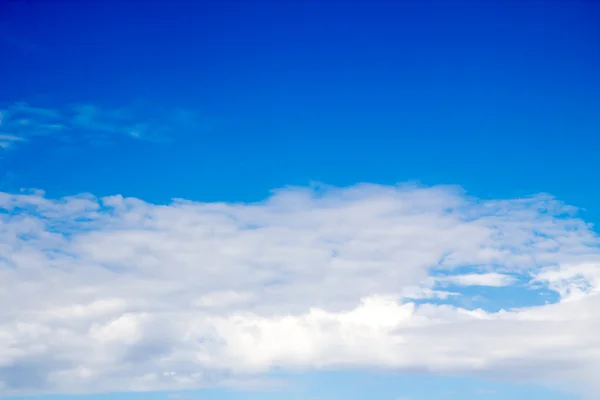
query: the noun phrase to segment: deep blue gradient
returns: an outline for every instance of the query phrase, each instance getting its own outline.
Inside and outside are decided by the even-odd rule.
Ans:
[[[590,208],[600,200],[600,193],[593,184],[600,168],[600,114],[600,42],[600,3],[583,1],[491,2],[338,2],[311,1],[267,2],[119,2],[32,1],[2,3],[2,102],[23,101],[43,106],[83,102],[104,106],[121,106],[140,99],[157,107],[179,107],[192,110],[205,118],[208,129],[180,135],[174,131],[171,143],[163,145],[126,141],[114,147],[79,149],[65,154],[64,148],[40,141],[7,155],[2,167],[16,175],[13,186],[42,187],[53,195],[88,191],[98,194],[121,193],[161,202],[173,197],[232,200],[261,199],[273,188],[315,180],[342,186],[360,181],[388,183],[417,179],[425,184],[456,183],[481,196],[511,196],[546,190],[575,205]]]

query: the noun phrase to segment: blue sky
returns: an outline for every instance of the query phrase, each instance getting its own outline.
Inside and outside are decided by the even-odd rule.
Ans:
[[[0,2],[0,46],[2,83],[0,93],[0,185],[4,240],[0,249],[4,280],[14,284],[6,298],[31,298],[28,285],[53,297],[46,310],[34,299],[6,313],[1,332],[16,340],[0,354],[3,394],[39,393],[43,398],[64,399],[69,393],[92,392],[75,398],[130,399],[252,399],[257,398],[344,399],[578,399],[590,392],[600,360],[577,356],[597,330],[592,322],[562,320],[586,334],[546,337],[550,315],[586,315],[600,287],[597,231],[590,224],[600,225],[600,190],[595,182],[600,166],[600,26],[600,4],[590,1],[480,2],[258,1]],[[485,340],[469,349],[468,334],[491,338],[491,329],[503,338],[532,337],[555,349],[515,339],[498,350]],[[410,327],[387,327],[388,313],[404,318],[385,298],[396,295],[398,306],[415,305]],[[200,349],[181,341],[185,331],[239,345]],[[253,345],[228,317],[242,312],[260,333]],[[328,314],[340,328],[306,328],[314,307]],[[399,350],[394,329],[408,329],[402,339],[418,350],[453,339],[436,352]],[[100,340],[107,358],[83,361],[75,357],[90,345]],[[338,348],[333,343],[359,320],[369,329]],[[433,327],[416,335],[419,318],[448,321],[448,334]],[[372,298],[383,318],[367,322],[358,304]],[[295,333],[281,334],[280,315],[291,315]],[[527,306],[523,324],[516,312],[505,319],[496,311]],[[266,354],[259,361],[239,349],[254,345]],[[298,354],[285,350],[287,337],[298,338]],[[155,326],[173,325],[172,331],[146,335]],[[456,346],[452,363],[439,355]],[[144,301],[160,298],[166,312]],[[95,384],[68,384],[85,376]],[[30,323],[27,335],[18,321]],[[117,377],[137,382],[129,386]]]

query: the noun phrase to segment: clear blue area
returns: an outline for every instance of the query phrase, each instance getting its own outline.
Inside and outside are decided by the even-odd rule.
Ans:
[[[588,1],[455,2],[230,1],[72,2],[2,2],[2,102],[24,101],[44,107],[85,101],[105,107],[126,105],[139,99],[156,107],[179,107],[195,111],[206,119],[207,131],[174,133],[172,142],[162,145],[126,140],[114,146],[67,151],[42,140],[7,155],[1,167],[15,176],[6,187],[41,187],[54,196],[86,191],[101,195],[119,193],[155,201],[178,197],[202,200],[239,200],[264,198],[272,188],[314,180],[342,186],[360,181],[390,183],[415,179],[427,184],[450,183],[462,184],[474,194],[484,196],[510,196],[547,191],[573,204],[593,210],[600,201],[600,193],[594,183],[600,168],[600,113],[600,23],[600,3]]]
[[[15,191],[22,187],[43,189],[52,197],[88,192],[99,196],[121,194],[161,203],[175,197],[203,201],[251,201],[263,199],[274,188],[318,181],[334,185],[348,185],[363,181],[386,184],[411,180],[429,184],[459,184],[479,197],[516,197],[544,191],[582,209],[585,220],[600,224],[600,72],[600,1],[186,1],[0,1],[0,106],[22,100],[35,107],[58,108],[82,102],[109,109],[142,102],[147,110],[186,109],[197,115],[201,126],[175,132],[164,142],[150,142],[115,136],[111,145],[73,145],[44,136],[0,153],[0,191]],[[272,394],[212,390],[197,396],[204,399],[306,398],[335,399],[397,399],[404,396],[412,400],[455,399],[569,399],[564,396],[522,387],[450,379],[369,375],[321,373],[294,378],[299,388]],[[90,396],[94,399],[167,399],[167,394]],[[496,307],[509,296],[512,288],[498,288]],[[539,303],[539,293],[531,291],[528,303]],[[472,388],[457,394],[447,394],[461,386]],[[476,393],[488,386],[496,392]]]
[[[354,400],[377,399],[404,400],[503,400],[507,399],[548,400],[577,400],[576,396],[526,385],[508,385],[490,381],[459,378],[439,377],[426,377],[414,374],[400,375],[381,373],[369,373],[362,372],[323,372],[281,377],[287,380],[288,386],[277,391],[269,390],[243,391],[239,390],[209,389],[200,391],[114,394],[34,397],[29,400],[69,400],[73,399],[92,400],[201,400],[205,399],[220,400],[278,400],[284,398],[292,400]]]

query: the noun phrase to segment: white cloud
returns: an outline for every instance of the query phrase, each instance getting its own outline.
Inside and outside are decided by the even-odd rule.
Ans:
[[[598,389],[596,378],[600,372],[600,302],[597,294],[600,259],[599,240],[588,224],[574,216],[574,210],[546,195],[510,200],[481,200],[469,198],[457,188],[361,185],[344,189],[326,188],[315,191],[293,188],[276,191],[267,201],[252,204],[198,203],[180,200],[164,206],[118,196],[98,199],[87,194],[53,201],[42,193],[0,194],[0,236],[0,278],[4,284],[0,296],[0,380],[4,394],[130,390],[173,390],[265,379],[270,369],[297,370],[373,366],[397,370],[458,374],[575,385],[582,390]],[[450,306],[443,301],[460,295],[460,291],[446,292],[432,288],[441,273],[455,285],[509,286],[512,275],[556,291],[563,297],[557,304],[522,304],[521,308],[496,312]]]
[[[516,278],[508,275],[491,272],[493,273],[470,274],[448,276],[435,278],[436,281],[440,283],[452,284],[460,286],[479,286],[500,287],[512,285],[516,282]]]

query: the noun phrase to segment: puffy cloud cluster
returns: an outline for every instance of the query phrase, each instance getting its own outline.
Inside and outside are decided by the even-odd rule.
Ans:
[[[249,204],[205,203],[177,200],[168,205],[156,205],[130,198],[83,195],[54,200],[40,192],[0,195],[0,302],[0,393],[89,392],[131,390],[188,389],[268,376],[270,371],[369,367],[557,383],[593,390],[600,372],[600,241],[589,225],[576,216],[576,210],[545,194],[523,199],[485,200],[468,197],[459,188],[361,185],[348,188],[288,188],[277,191],[265,202]],[[519,285],[523,292],[546,288],[557,292],[561,300],[551,303],[520,304],[519,308],[494,311],[457,306],[451,299],[464,297],[463,289],[470,286],[501,288]]]

